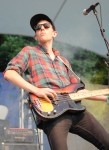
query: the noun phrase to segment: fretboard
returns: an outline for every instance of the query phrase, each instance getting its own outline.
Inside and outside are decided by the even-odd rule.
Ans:
[[[82,91],[80,91],[76,93],[69,94],[72,100],[76,101],[88,98],[95,96],[103,95],[108,94],[109,94],[109,89],[99,89],[101,90],[87,91],[80,92]]]

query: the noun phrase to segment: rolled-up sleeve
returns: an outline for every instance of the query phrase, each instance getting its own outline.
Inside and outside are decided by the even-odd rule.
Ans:
[[[20,74],[21,76],[25,70],[26,70],[28,66],[28,62],[29,58],[28,60],[29,56],[28,51],[28,47],[24,47],[12,60],[8,63],[6,68],[4,72],[8,70],[14,70]]]

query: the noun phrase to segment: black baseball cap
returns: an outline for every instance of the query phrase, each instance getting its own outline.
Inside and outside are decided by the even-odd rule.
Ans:
[[[33,16],[30,20],[30,24],[33,30],[35,31],[35,28],[34,28],[38,23],[38,22],[42,20],[46,20],[46,21],[50,22],[54,30],[56,30],[55,26],[53,22],[47,15],[43,14],[37,14]]]

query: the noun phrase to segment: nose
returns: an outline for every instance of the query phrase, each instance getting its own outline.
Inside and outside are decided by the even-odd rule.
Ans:
[[[43,25],[41,25],[41,30],[45,29]]]

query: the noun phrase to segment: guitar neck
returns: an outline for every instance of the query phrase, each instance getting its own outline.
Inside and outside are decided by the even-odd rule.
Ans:
[[[81,91],[81,90],[76,93],[73,93],[69,94],[72,100],[77,101],[88,98],[95,96],[106,95],[104,94],[109,94],[109,89],[99,89],[101,90],[87,91]]]

